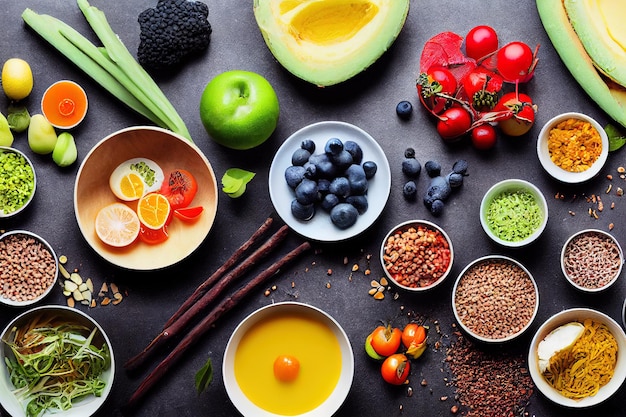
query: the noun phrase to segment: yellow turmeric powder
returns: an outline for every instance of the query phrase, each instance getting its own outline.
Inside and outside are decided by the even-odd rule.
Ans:
[[[589,122],[574,118],[570,118],[554,126],[549,132],[548,145],[549,154],[551,159],[556,165],[565,170],[571,172],[582,172],[590,168],[600,155],[602,148],[602,141],[599,133]]]

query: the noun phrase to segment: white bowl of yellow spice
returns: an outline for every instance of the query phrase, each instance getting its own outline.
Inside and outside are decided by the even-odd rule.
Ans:
[[[575,112],[567,112],[554,117],[546,123],[540,131],[537,143],[537,152],[540,162],[547,173],[559,181],[572,184],[585,182],[596,176],[600,171],[607,160],[609,148],[608,136],[600,124],[592,118],[584,114]]]

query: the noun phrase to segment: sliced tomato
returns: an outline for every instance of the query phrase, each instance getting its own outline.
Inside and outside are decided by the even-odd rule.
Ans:
[[[151,229],[142,225],[140,227],[139,239],[144,243],[152,245],[159,244],[167,240],[169,236],[166,225],[159,229]]]
[[[203,206],[195,206],[193,207],[188,207],[176,209],[174,211],[174,216],[179,219],[187,222],[191,222],[195,221],[199,218],[203,211]]]
[[[160,193],[167,197],[170,202],[171,208],[175,210],[179,208],[183,208],[190,205],[197,192],[198,186],[197,182],[193,175],[188,171],[183,169],[175,169],[169,174],[168,178],[164,181],[160,190]]]

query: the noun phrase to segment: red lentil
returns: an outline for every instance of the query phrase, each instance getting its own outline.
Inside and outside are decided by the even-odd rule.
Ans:
[[[17,233],[6,236],[0,242],[0,297],[19,302],[34,300],[42,295],[53,284],[56,277],[56,270],[55,259],[49,250],[40,242],[30,235]]]
[[[415,227],[411,226],[404,230],[399,230],[391,235],[387,240],[384,247],[383,262],[386,269],[393,279],[401,285],[412,288],[427,287],[438,281],[448,271],[451,261],[451,254],[449,242],[440,231],[424,225],[419,225]]]

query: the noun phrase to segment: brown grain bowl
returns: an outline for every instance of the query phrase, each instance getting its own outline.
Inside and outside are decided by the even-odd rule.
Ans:
[[[132,270],[156,270],[171,266],[184,259],[196,250],[205,239],[212,228],[217,211],[218,195],[217,181],[210,163],[198,147],[179,135],[158,127],[139,126],[128,128],[115,132],[101,140],[86,156],[80,167],[75,181],[74,198],[75,215],[81,232],[89,245],[103,258],[115,265]],[[192,173],[198,182],[198,191],[191,205],[202,206],[204,210],[198,220],[192,223],[174,221],[168,226],[169,238],[163,243],[150,245],[138,242],[122,248],[115,248],[104,243],[96,235],[94,223],[98,211],[106,205],[118,201],[109,186],[109,175],[121,163],[129,159],[138,157],[148,158],[156,162],[166,174],[175,169],[185,169]]]

